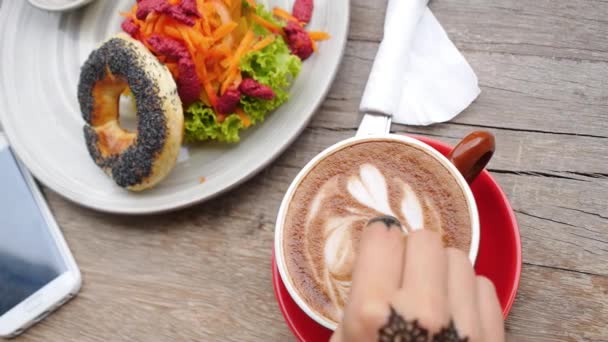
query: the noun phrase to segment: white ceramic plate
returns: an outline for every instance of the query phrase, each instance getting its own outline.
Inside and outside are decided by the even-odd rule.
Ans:
[[[64,11],[71,10],[76,8],[81,7],[89,3],[94,0],[28,0],[32,5],[40,8],[44,10],[53,11]]]
[[[167,179],[155,188],[141,193],[129,192],[115,185],[92,161],[85,147],[82,129],[84,122],[81,117],[76,95],[80,67],[94,48],[106,38],[119,31],[121,19],[117,12],[128,10],[135,0],[105,1],[95,2],[78,11],[64,14],[46,12],[28,5],[26,1],[4,1],[0,13],[0,119],[13,148],[31,171],[43,183],[67,198],[84,206],[107,212],[133,214],[155,213],[175,209],[208,199],[237,185],[255,174],[275,158],[297,137],[323,100],[333,80],[341,60],[347,37],[349,17],[349,0],[316,0],[311,29],[327,31],[333,36],[330,41],[321,43],[319,52],[304,63],[302,72],[291,89],[291,100],[267,117],[265,122],[247,131],[238,145],[207,144],[187,147],[187,157],[181,160]],[[269,0],[268,5],[290,8],[294,0]],[[206,181],[201,184],[200,177],[205,177]]]

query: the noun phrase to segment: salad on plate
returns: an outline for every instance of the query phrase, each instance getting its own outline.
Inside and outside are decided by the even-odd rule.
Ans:
[[[268,9],[252,0],[138,0],[129,12],[121,13],[125,18],[121,26],[123,30],[135,39],[143,43],[170,71],[177,84],[178,93],[184,108],[184,136],[186,142],[199,142],[211,140],[230,143],[239,142],[241,130],[262,122],[266,116],[289,99],[289,88],[301,70],[302,62],[318,50],[318,42],[330,38],[326,32],[306,30],[306,26],[311,19],[313,10],[313,0],[296,0],[291,13],[278,7]]]

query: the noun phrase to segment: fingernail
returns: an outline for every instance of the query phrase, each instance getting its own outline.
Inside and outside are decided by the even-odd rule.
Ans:
[[[373,218],[369,220],[367,226],[369,226],[375,223],[379,222],[384,224],[388,230],[389,230],[394,227],[401,229],[402,227],[400,221],[396,218],[392,216],[388,215],[383,215],[385,216],[380,216]]]

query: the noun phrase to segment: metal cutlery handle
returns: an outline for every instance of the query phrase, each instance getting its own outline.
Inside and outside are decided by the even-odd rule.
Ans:
[[[363,136],[378,135],[389,134],[392,121],[391,115],[389,115],[378,113],[366,113],[363,118],[359,127],[356,134],[357,137]]]

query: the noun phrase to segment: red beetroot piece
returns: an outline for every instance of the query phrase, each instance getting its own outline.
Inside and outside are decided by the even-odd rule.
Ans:
[[[284,29],[287,37],[287,41],[290,48],[291,52],[299,57],[303,60],[307,59],[313,52],[313,44],[311,39],[307,32],[300,25],[294,21],[290,21]]]
[[[301,22],[306,23],[310,22],[313,12],[314,5],[313,0],[296,0],[293,7],[292,11],[292,15],[296,18]]]
[[[230,114],[234,113],[238,104],[240,100],[241,94],[239,90],[234,88],[226,91],[222,96],[218,98],[216,109],[220,114]]]
[[[162,55],[169,59],[176,61],[183,58],[191,58],[189,53],[186,47],[180,42],[176,40],[158,35],[155,34],[148,39],[148,42],[153,49],[157,54]]]
[[[244,95],[248,96],[262,99],[267,100],[272,100],[275,96],[274,91],[269,87],[260,83],[252,78],[246,78],[242,80],[242,81],[239,87],[240,92]]]
[[[140,31],[138,26],[135,23],[132,18],[127,18],[121,23],[121,28],[132,37],[134,38],[138,35],[139,31]]]
[[[177,61],[178,65],[179,76],[176,81],[180,98],[186,107],[198,100],[202,89],[202,83],[198,77],[195,65],[190,55],[185,47],[181,42],[168,38],[157,35],[148,38],[148,42],[152,48],[158,55],[162,55],[170,60]]]
[[[178,93],[184,105],[188,106],[199,100],[202,89],[202,84],[197,75],[194,62],[189,58],[183,58],[178,61],[178,68],[179,74],[176,82],[178,89]]]
[[[179,5],[172,5],[167,2],[167,0],[139,0],[136,15],[137,19],[143,20],[152,12],[162,13],[167,15],[178,21],[190,26],[194,26],[194,21],[191,16],[200,17],[200,14],[196,8],[196,4],[194,0],[183,0]]]
[[[153,11],[161,13],[167,10],[170,5],[166,0],[138,0],[138,7],[136,13],[137,19],[141,20],[145,20],[149,13]]]
[[[193,16],[199,18],[201,15],[198,10],[196,3],[196,0],[182,0],[180,4],[178,5],[186,15]]]

